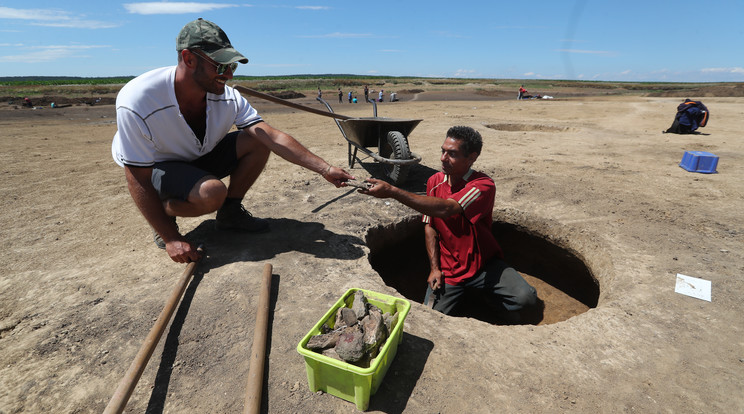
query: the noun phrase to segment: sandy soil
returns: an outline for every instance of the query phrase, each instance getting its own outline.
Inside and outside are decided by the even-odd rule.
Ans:
[[[369,407],[370,412],[452,413],[521,412],[743,412],[744,338],[742,319],[744,144],[741,139],[744,97],[704,97],[713,115],[702,135],[661,134],[671,123],[679,97],[565,97],[547,90],[556,100],[519,101],[442,91],[400,97],[403,102],[379,104],[379,116],[424,119],[409,137],[411,149],[424,157],[405,187],[420,192],[427,175],[438,169],[439,148],[448,127],[458,124],[474,126],[483,134],[486,146],[476,166],[494,177],[498,191],[495,221],[521,270],[536,283],[564,273],[569,258],[578,258],[600,289],[593,308],[548,282],[538,288],[546,310],[532,325],[497,325],[475,317],[447,317],[427,309],[414,296],[396,359]],[[130,199],[121,169],[110,159],[110,141],[116,129],[113,105],[76,105],[60,109],[0,109],[1,245],[5,254],[0,270],[0,413],[102,412],[184,270],[153,245],[150,230]],[[407,257],[383,252],[389,245],[409,250],[411,264],[422,257],[416,241],[416,213],[394,202],[374,199],[331,186],[315,174],[274,157],[244,202],[253,213],[271,220],[270,234],[245,235],[214,230],[214,216],[178,220],[182,230],[209,249],[129,402],[127,412],[185,412],[234,413],[242,410],[263,264],[273,264],[272,314],[263,399],[265,413],[355,413],[355,405],[328,394],[310,392],[297,343],[346,290],[355,286],[401,297],[420,279],[420,266],[407,275]],[[269,123],[294,135],[312,150],[336,165],[347,166],[347,145],[331,119],[254,100]],[[720,156],[717,174],[690,173],[677,166],[686,150],[705,150]],[[677,272],[712,281],[712,303],[673,292]],[[339,114],[370,117],[370,105],[333,104]],[[375,172],[377,167],[366,159],[351,171],[361,178]]]

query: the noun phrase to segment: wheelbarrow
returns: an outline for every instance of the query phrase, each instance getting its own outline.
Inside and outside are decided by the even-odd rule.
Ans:
[[[421,162],[421,157],[410,151],[407,137],[422,120],[399,119],[378,117],[376,103],[372,100],[368,101],[373,104],[373,117],[355,118],[334,113],[330,105],[320,97],[315,98],[325,105],[328,111],[320,110],[291,102],[241,86],[235,86],[236,91],[302,110],[333,118],[348,144],[348,163],[350,168],[354,167],[358,151],[362,152],[383,165],[385,175],[394,185],[399,185],[405,182],[411,165]],[[370,146],[378,148],[378,153],[369,150]]]

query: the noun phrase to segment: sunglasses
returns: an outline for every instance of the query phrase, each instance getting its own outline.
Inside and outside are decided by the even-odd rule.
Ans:
[[[217,75],[223,75],[229,69],[234,74],[238,66],[238,62],[227,64],[219,64],[212,61],[199,53],[193,52],[196,55],[200,57],[210,64],[216,67]]]

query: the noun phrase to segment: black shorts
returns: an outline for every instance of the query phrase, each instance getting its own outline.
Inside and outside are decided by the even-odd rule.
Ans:
[[[198,181],[207,176],[214,176],[221,179],[229,175],[234,171],[238,164],[236,146],[236,141],[239,131],[235,131],[226,135],[211,152],[193,161],[171,161],[154,163],[151,179],[152,183],[162,200],[173,198],[187,200],[189,194]]]

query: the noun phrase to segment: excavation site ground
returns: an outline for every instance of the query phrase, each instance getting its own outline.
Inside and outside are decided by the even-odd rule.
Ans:
[[[335,188],[316,174],[274,156],[243,202],[250,212],[271,222],[270,233],[244,234],[215,230],[214,215],[177,219],[182,232],[208,250],[131,397],[126,412],[240,412],[243,406],[263,266],[273,264],[270,325],[262,400],[263,412],[320,413],[357,412],[354,404],[331,395],[309,391],[304,360],[295,348],[305,334],[349,288],[362,288],[411,301],[398,353],[367,411],[388,413],[597,412],[741,412],[744,408],[744,336],[742,294],[744,266],[744,143],[741,132],[744,99],[738,86],[680,91],[610,93],[590,87],[535,90],[554,99],[517,101],[516,89],[502,90],[486,84],[397,84],[383,87],[399,91],[399,102],[378,102],[378,116],[423,120],[407,138],[411,149],[422,157],[402,187],[423,193],[426,178],[439,169],[440,147],[450,126],[471,125],[483,134],[484,148],[474,167],[492,176],[497,188],[493,228],[510,262],[536,287],[543,306],[526,324],[501,324],[474,298],[458,316],[445,316],[422,305],[427,269],[419,214],[394,201],[369,198],[350,188]],[[110,147],[116,128],[114,104],[86,100],[61,108],[25,108],[3,101],[0,105],[0,232],[4,257],[0,269],[0,413],[102,412],[184,270],[153,245],[150,228],[131,200],[122,170],[112,161]],[[250,98],[267,123],[289,133],[327,161],[348,169],[347,144],[332,119]],[[708,125],[692,135],[664,134],[684,98],[701,99],[712,113]],[[719,157],[716,174],[691,173],[679,166],[685,151],[706,151]],[[711,302],[674,292],[678,273],[712,282]],[[372,116],[371,105],[330,102],[336,112],[355,117]],[[378,165],[363,156],[349,172],[361,179],[377,173]],[[310,89],[294,102],[323,109]]]

